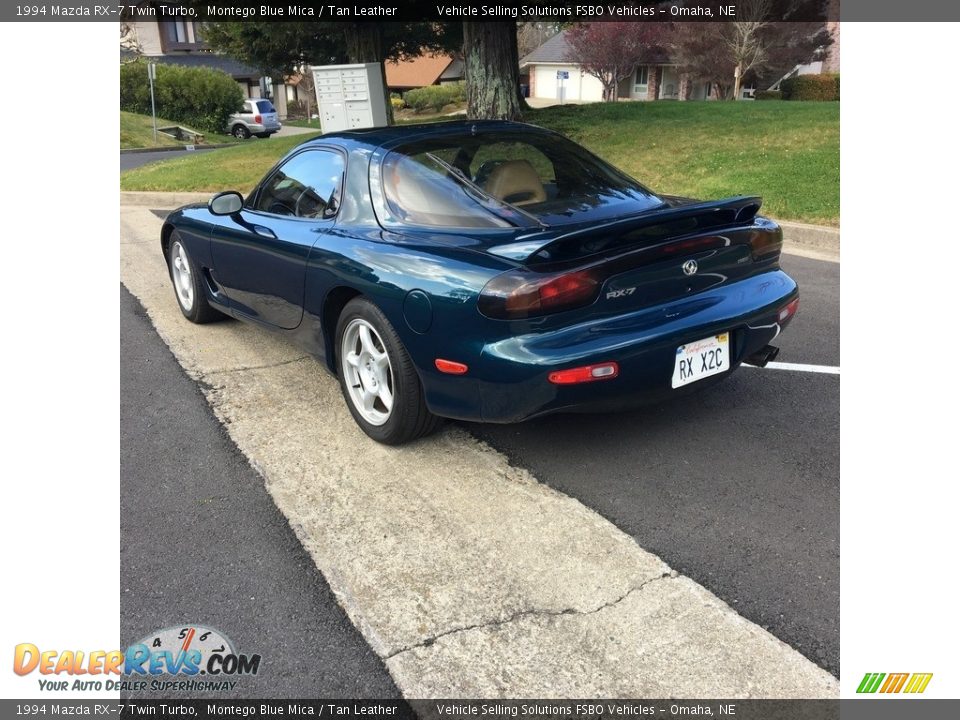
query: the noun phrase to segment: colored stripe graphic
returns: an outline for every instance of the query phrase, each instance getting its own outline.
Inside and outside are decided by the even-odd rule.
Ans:
[[[875,693],[885,675],[884,673],[866,673],[857,690],[857,693]]]
[[[880,690],[881,693],[898,693],[909,676],[909,673],[891,673],[887,678]]]
[[[858,693],[867,694],[879,692],[885,694],[907,693],[914,694],[923,693],[932,678],[933,673],[892,673],[888,675],[881,673],[871,673],[867,672],[864,676],[856,691]]]
[[[923,693],[932,678],[933,673],[915,673],[912,676],[904,691],[906,693]]]

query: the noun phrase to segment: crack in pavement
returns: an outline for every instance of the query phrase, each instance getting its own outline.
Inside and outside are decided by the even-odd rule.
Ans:
[[[534,616],[553,617],[572,615],[588,616],[617,605],[634,593],[639,591],[652,583],[679,577],[677,571],[669,570],[656,577],[650,578],[631,588],[614,600],[604,603],[593,609],[580,611],[574,608],[566,608],[562,610],[532,609],[518,611],[505,618],[458,627],[434,635],[420,642],[402,648],[382,656],[385,662],[402,654],[415,650],[430,647],[444,637],[479,629],[505,626],[523,618]]]
[[[202,374],[202,376],[211,376],[223,374],[237,373],[247,371],[275,368],[303,361],[313,356],[306,354],[295,358],[268,364],[230,368],[219,370],[208,371]]]

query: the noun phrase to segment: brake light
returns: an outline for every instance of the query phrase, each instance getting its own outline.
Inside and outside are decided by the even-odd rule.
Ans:
[[[797,312],[799,305],[799,296],[782,308],[778,314],[778,322],[782,324],[791,319]]]
[[[616,378],[619,373],[619,366],[615,361],[552,372],[548,375],[548,379],[552,384],[563,385],[576,384]]]
[[[600,281],[595,270],[582,270],[573,272],[538,276],[522,271],[510,271],[496,277],[485,286],[478,300],[480,312],[493,319],[513,319],[537,316],[588,305],[595,300],[600,286]]]
[[[778,226],[775,231],[767,230],[758,230],[751,233],[750,240],[751,252],[755,261],[770,256],[779,254],[782,247],[782,231]]]
[[[254,120],[255,123],[260,124],[262,123],[262,116],[258,114],[259,115],[255,115]]]

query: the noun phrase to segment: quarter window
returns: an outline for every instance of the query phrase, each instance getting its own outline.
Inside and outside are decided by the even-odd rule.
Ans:
[[[310,150],[296,155],[281,166],[265,183],[257,196],[255,209],[267,213],[285,216],[320,219],[329,218],[335,214],[344,172],[344,159],[339,153],[321,150]]]

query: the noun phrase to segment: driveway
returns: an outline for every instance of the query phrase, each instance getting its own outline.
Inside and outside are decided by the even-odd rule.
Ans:
[[[464,428],[555,489],[577,499],[597,511],[672,566],[702,584],[751,619],[839,678],[839,375],[784,369],[743,368],[724,382],[698,395],[626,413],[603,415],[560,415],[508,426],[463,424]],[[801,310],[776,345],[782,348],[779,363],[839,366],[839,264],[785,255],[781,264],[801,285]]]
[[[677,403],[617,416],[560,417],[508,428],[448,424],[443,432],[403,448],[387,448],[371,442],[354,426],[335,382],[316,361],[276,337],[236,321],[193,327],[178,312],[156,244],[160,221],[147,207],[121,208],[121,280],[144,305],[154,325],[192,378],[241,452],[257,469],[270,496],[343,606],[406,697],[836,697],[832,625],[837,619],[835,530],[838,502],[834,466],[836,376],[746,367],[711,392]],[[807,348],[830,360],[833,340],[816,336],[835,324],[826,281],[820,319],[814,292],[793,327],[797,353]],[[837,268],[785,263],[793,271],[829,276]],[[181,455],[203,454],[203,441],[183,440]],[[813,362],[794,352],[784,341],[785,362]],[[191,555],[187,562],[205,568],[205,558]],[[806,312],[812,324],[806,330],[798,323]],[[476,440],[487,438],[506,455]]]
[[[245,653],[262,655],[262,669],[256,676],[240,678],[232,697],[306,698],[327,697],[392,698],[400,696],[384,665],[352,624],[255,472],[225,433],[195,383],[188,377],[156,333],[139,302],[122,288],[120,294],[121,344],[121,556],[121,638],[124,648],[155,630],[185,623],[207,625],[225,633]]]

